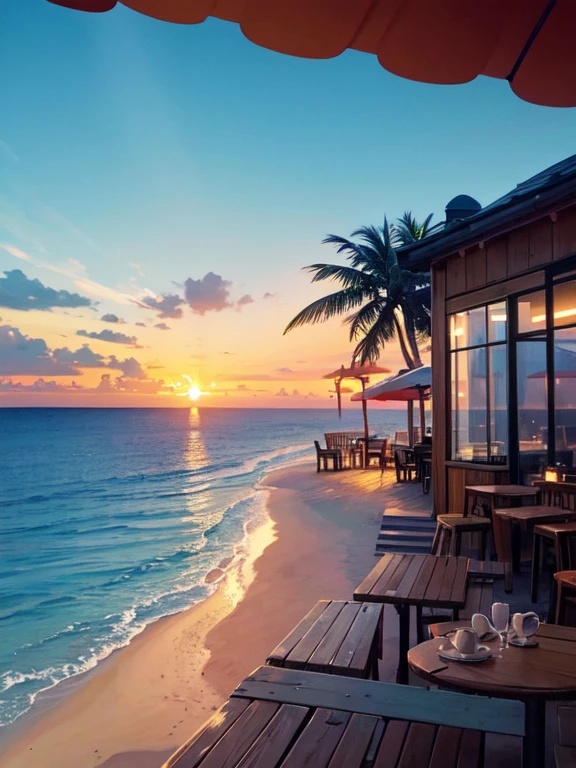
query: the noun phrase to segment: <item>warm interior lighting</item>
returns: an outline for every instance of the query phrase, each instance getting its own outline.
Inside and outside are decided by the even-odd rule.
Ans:
[[[506,322],[507,318],[507,314],[495,314],[490,316],[491,321],[494,322]]]
[[[559,311],[554,313],[554,319],[560,319],[576,315],[576,308],[572,308],[565,310]],[[532,323],[537,323],[545,321],[546,317],[545,315],[539,315],[531,317]]]
[[[547,468],[545,472],[545,478],[544,476],[545,481],[552,482],[559,482],[559,470],[556,468]]]
[[[453,335],[456,336],[461,336],[464,334],[464,330],[462,328],[458,328],[453,331]]]

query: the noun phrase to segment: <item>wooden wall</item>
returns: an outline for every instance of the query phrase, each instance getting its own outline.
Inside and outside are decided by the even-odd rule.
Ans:
[[[433,451],[432,474],[434,494],[434,513],[462,512],[464,500],[464,486],[474,484],[504,484],[510,481],[507,468],[468,467],[464,468],[449,466],[449,440],[450,430],[448,337],[446,314],[499,299],[519,291],[532,289],[531,283],[542,285],[539,275],[531,274],[547,264],[576,254],[576,204],[569,207],[520,227],[501,236],[481,243],[434,263],[431,270],[432,288],[432,373]]]

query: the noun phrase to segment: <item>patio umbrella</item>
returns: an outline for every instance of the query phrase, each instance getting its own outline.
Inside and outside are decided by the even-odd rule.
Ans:
[[[418,399],[420,406],[420,416],[421,436],[425,434],[425,420],[424,401],[430,397],[431,379],[431,366],[423,366],[417,369],[401,372],[370,387],[362,392],[351,396],[353,401],[379,400],[384,401],[405,401],[408,405],[408,421],[409,443],[413,444],[413,402]]]
[[[246,37],[260,46],[289,55],[317,59],[332,58],[349,48],[376,55],[382,67],[399,76],[417,81],[440,84],[458,84],[474,80],[479,74],[507,80],[516,94],[526,101],[547,106],[576,106],[576,49],[572,43],[576,23],[576,3],[572,0],[486,0],[482,2],[463,2],[459,0],[294,0],[122,0],[49,0],[54,4],[78,10],[94,12],[110,11],[118,4],[161,20],[185,24],[201,23],[210,16],[237,23]]]
[[[356,379],[360,380],[363,393],[369,379],[369,375],[384,373],[390,373],[389,369],[379,366],[366,364],[364,365],[356,365],[353,360],[351,367],[342,367],[321,377],[324,379],[334,379],[335,389],[337,396],[338,411],[340,419],[342,415],[341,398],[343,390],[341,386],[342,379]],[[364,400],[362,404],[364,425],[365,437],[368,438],[369,434],[366,404]]]

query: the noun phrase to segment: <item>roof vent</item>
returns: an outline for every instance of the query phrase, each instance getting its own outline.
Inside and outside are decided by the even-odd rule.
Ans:
[[[448,203],[445,210],[446,216],[446,223],[452,222],[458,220],[467,218],[479,212],[482,208],[479,202],[467,195],[458,195]]]

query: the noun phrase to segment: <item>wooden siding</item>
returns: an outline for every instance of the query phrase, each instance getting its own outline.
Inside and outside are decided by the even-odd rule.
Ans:
[[[465,486],[473,484],[504,484],[510,482],[507,468],[456,466],[447,459],[450,431],[449,384],[446,314],[500,299],[544,283],[544,273],[538,269],[550,263],[576,254],[576,203],[556,214],[548,215],[491,240],[486,241],[434,263],[432,267],[432,366],[433,453],[432,472],[434,496],[434,513],[462,512]]]
[[[470,292],[491,284],[519,275],[557,260],[576,254],[576,204],[551,216],[547,215],[542,218],[511,231],[504,235],[466,249],[465,253],[452,254],[444,262],[446,269],[446,281],[445,290],[447,298]]]

